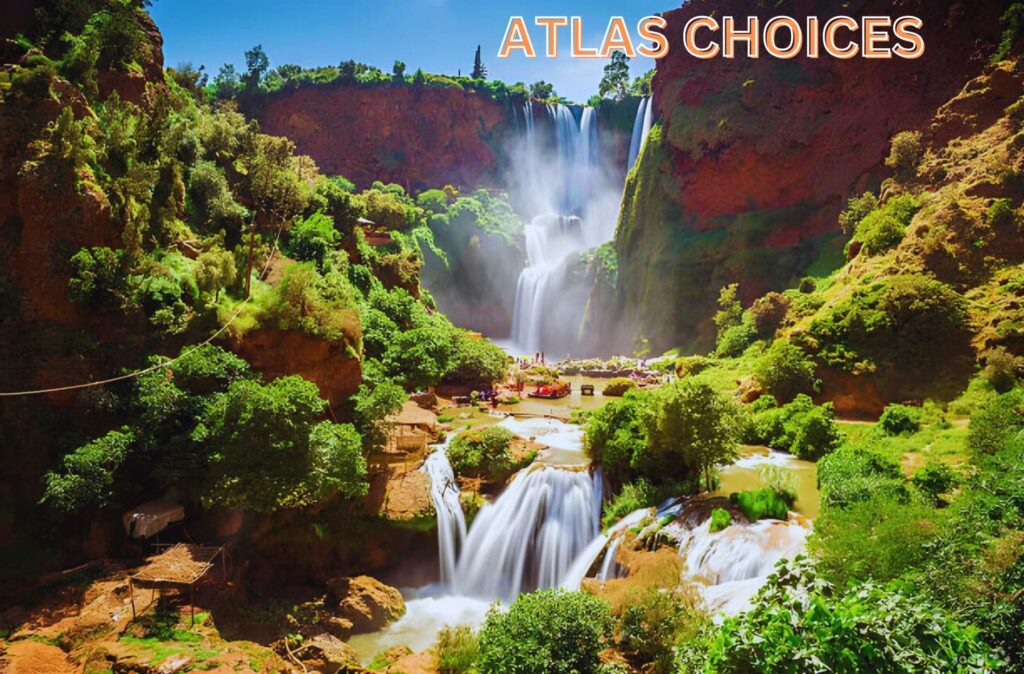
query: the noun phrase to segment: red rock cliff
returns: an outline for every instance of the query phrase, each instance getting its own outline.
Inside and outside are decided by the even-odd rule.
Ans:
[[[617,239],[626,322],[658,346],[708,342],[714,332],[709,320],[720,287],[738,281],[742,296],[748,300],[770,290],[791,285],[811,266],[836,249],[837,217],[849,196],[879,182],[891,137],[898,131],[920,127],[984,65],[999,34],[1002,3],[919,0],[793,1],[779,5],[748,0],[696,0],[666,15],[674,49],[658,65],[653,91],[661,119],[661,135],[655,133],[628,188]],[[678,43],[687,20],[702,15],[770,18],[783,13],[804,22],[807,16],[915,15],[923,19],[927,52],[919,60],[866,60],[746,58],[742,45],[739,58],[704,61],[691,57]]]
[[[262,130],[269,134],[287,136],[297,144],[299,153],[311,155],[326,174],[341,174],[364,188],[375,180],[398,183],[410,189],[432,188],[449,184],[465,188],[490,185],[494,182],[497,156],[490,144],[506,116],[502,104],[472,93],[450,88],[431,88],[415,86],[325,86],[304,88],[275,95],[258,114]]]

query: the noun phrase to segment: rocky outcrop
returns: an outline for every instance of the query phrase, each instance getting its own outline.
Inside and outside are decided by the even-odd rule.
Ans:
[[[464,189],[493,184],[496,178],[497,156],[491,145],[506,115],[505,107],[493,100],[455,88],[380,85],[376,86],[318,86],[286,91],[271,97],[257,114],[263,132],[288,137],[296,143],[299,153],[312,156],[324,173],[344,176],[365,188],[375,180],[397,183],[412,190],[436,187],[448,184]]]
[[[910,0],[899,4],[899,13],[921,17],[927,52],[920,60],[866,60],[749,58],[696,60],[677,48],[659,63],[653,89],[662,127],[654,134],[629,182],[616,238],[624,319],[657,348],[691,344],[707,345],[714,331],[709,321],[720,287],[738,281],[744,300],[793,284],[809,267],[826,268],[836,254],[837,216],[848,198],[881,180],[890,139],[896,132],[920,127],[986,63],[1000,31],[998,4]],[[699,14],[770,17],[780,13],[775,4],[744,0],[696,0],[666,15],[669,35],[680,35],[687,20]],[[808,15],[891,15],[893,6],[880,0],[826,1],[801,0],[787,4],[785,14],[801,20]]]
[[[327,584],[333,597],[338,603],[335,612],[339,617],[350,622],[352,633],[362,633],[378,631],[404,615],[406,608],[400,591],[368,576],[355,577],[342,577],[330,580]]]
[[[340,342],[335,342],[297,330],[256,329],[237,339],[230,340],[226,346],[249,362],[268,381],[281,376],[299,375],[317,385],[321,394],[334,407],[339,407],[358,391],[361,378],[361,365],[357,354],[353,353],[347,343],[358,343],[360,335],[352,335],[350,339]]]

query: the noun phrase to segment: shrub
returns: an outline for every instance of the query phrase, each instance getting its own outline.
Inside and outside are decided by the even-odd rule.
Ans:
[[[707,358],[703,356],[689,356],[678,358],[675,362],[675,372],[680,378],[699,374],[711,366],[711,361]]]
[[[940,500],[940,495],[948,493],[958,481],[956,474],[947,464],[932,460],[912,474],[911,483],[928,496],[937,504]]]
[[[809,294],[814,293],[817,289],[817,281],[811,277],[803,277],[800,281],[798,287],[799,292],[803,294]]]
[[[968,447],[977,454],[992,454],[1003,448],[1012,437],[1019,436],[1024,429],[1024,390],[1016,389],[1001,395],[995,401],[972,414],[968,434]]]
[[[314,262],[319,270],[323,270],[324,259],[328,252],[337,246],[342,236],[335,228],[333,218],[318,211],[307,218],[297,221],[289,231],[286,251],[291,257],[304,262]]]
[[[758,331],[752,322],[745,320],[739,324],[729,327],[723,332],[719,334],[716,346],[715,356],[725,358],[732,358],[740,356],[758,337]]]
[[[815,671],[852,672],[985,672],[997,670],[1000,663],[973,627],[962,624],[918,596],[908,596],[899,588],[866,583],[848,588],[837,587],[817,577],[809,563],[801,560],[783,563],[755,597],[751,611],[724,620],[720,628],[681,648],[678,665],[691,668],[678,670],[730,673],[749,672],[800,672],[811,662]]]
[[[1021,359],[1001,347],[996,347],[985,352],[983,358],[985,365],[983,376],[997,392],[1004,393],[1012,389],[1017,382],[1019,372],[1024,365]]]
[[[790,452],[799,458],[810,460],[816,460],[829,453],[841,444],[843,436],[835,420],[834,406],[830,403],[816,407],[810,397],[801,394],[785,406],[778,407],[773,396],[762,396],[749,407],[753,415],[746,425],[744,432],[745,441],[751,444],[759,444]]]
[[[859,197],[853,197],[848,200],[847,207],[839,216],[839,223],[843,233],[849,235],[853,233],[864,218],[878,207],[878,199],[872,192],[865,192]]]
[[[815,375],[815,367],[800,348],[784,340],[776,340],[755,365],[755,376],[766,392],[772,395],[781,402],[789,402],[800,394],[808,394],[817,390],[820,384]]]
[[[437,658],[437,671],[441,674],[469,674],[474,671],[474,666],[479,656],[479,644],[478,637],[468,625],[454,627],[446,626],[439,632],[433,650]]]
[[[900,502],[904,502],[909,498],[904,478],[899,464],[876,453],[858,446],[844,446],[818,461],[818,481],[822,506],[844,507],[870,499],[875,494]]]
[[[620,400],[613,400],[591,414],[587,422],[585,433],[585,449],[588,456],[594,463],[601,465],[606,475],[616,482],[625,483],[633,480],[638,475],[635,466],[640,457],[646,450],[647,441],[644,429],[640,422],[641,413],[646,406],[646,394],[634,391],[626,393]]]
[[[789,505],[785,498],[770,488],[762,488],[762,489],[738,492],[730,494],[730,500],[738,506],[748,520],[755,522],[762,519],[776,519],[784,521],[788,519]]]
[[[608,528],[624,517],[642,508],[650,507],[657,504],[657,491],[650,483],[643,479],[639,479],[625,485],[618,494],[604,505],[602,520],[602,528]]]
[[[490,385],[504,379],[508,368],[508,358],[506,352],[488,340],[478,338],[474,339],[463,333],[456,337],[450,368],[443,378],[447,381],[476,385]]]
[[[804,460],[815,461],[829,453],[841,444],[843,437],[836,424],[834,410],[831,402],[825,405],[817,406],[789,422],[798,427],[789,451],[799,458]]]
[[[723,530],[732,524],[732,518],[730,512],[723,508],[716,508],[711,512],[710,525],[710,532],[717,532]]]
[[[885,159],[885,165],[893,170],[896,179],[900,182],[905,182],[914,178],[917,173],[918,166],[923,156],[923,150],[920,132],[905,131],[897,134],[893,137],[889,156]]]
[[[607,382],[602,392],[604,396],[615,397],[621,397],[628,391],[638,388],[636,382],[629,378],[625,377],[618,377],[612,379]]]
[[[881,492],[841,508],[826,506],[815,523],[810,547],[816,554],[821,572],[839,585],[851,580],[867,580],[890,581],[921,565],[930,557],[932,543],[941,535],[941,512],[919,500],[895,498]]]
[[[694,637],[703,623],[703,615],[691,597],[671,588],[650,587],[634,595],[621,611],[618,645],[638,670],[655,674],[668,674],[673,671],[674,648],[679,644]]]
[[[550,674],[589,674],[597,671],[600,663],[597,657],[610,630],[610,612],[607,603],[587,593],[558,590],[543,590],[518,596],[505,613],[496,608],[489,612],[479,636],[480,657],[477,664],[481,674],[533,674],[541,671]]]
[[[884,206],[869,213],[857,225],[852,241],[859,243],[864,253],[868,255],[878,255],[895,247],[902,241],[907,227],[921,205],[912,195],[900,195],[889,200]]]
[[[891,404],[886,407],[878,421],[879,426],[886,434],[891,436],[905,434],[911,434],[920,430],[922,413],[920,409],[897,404]]]
[[[776,292],[771,292],[755,301],[750,310],[754,325],[759,336],[766,338],[771,338],[784,322],[790,309],[792,301],[789,297]]]
[[[448,448],[448,457],[455,473],[461,476],[479,477],[496,482],[501,482],[507,479],[518,467],[516,462],[510,451],[511,442],[514,437],[512,432],[502,427],[492,426],[482,429],[475,429],[464,432],[454,438]]]

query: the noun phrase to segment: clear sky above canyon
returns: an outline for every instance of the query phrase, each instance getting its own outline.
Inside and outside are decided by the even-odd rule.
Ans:
[[[482,0],[297,0],[289,2],[257,0],[158,0],[150,9],[165,38],[165,59],[168,66],[184,62],[205,66],[212,77],[223,63],[231,62],[241,69],[244,65],[243,52],[259,42],[266,49],[273,67],[287,63],[309,66],[331,65],[351,58],[389,71],[395,59],[404,61],[410,73],[421,67],[426,72],[445,74],[470,73],[476,46],[480,44],[489,77],[507,82],[544,80],[553,83],[558,94],[583,102],[596,92],[606,60],[567,57],[528,59],[519,55],[500,60],[496,55],[510,15],[523,15],[531,23],[534,16],[577,15],[584,18],[585,46],[598,46],[610,16],[622,15],[634,31],[639,18],[679,6],[679,0],[518,0],[514,2],[489,2]],[[654,66],[654,61],[637,57],[631,65],[635,76]],[[532,34],[538,49],[542,48],[542,32],[538,26]],[[568,46],[567,28],[561,42]]]

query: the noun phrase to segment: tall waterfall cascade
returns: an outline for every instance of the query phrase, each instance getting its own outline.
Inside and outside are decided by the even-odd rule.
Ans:
[[[446,585],[450,585],[455,577],[457,554],[467,535],[467,527],[460,500],[460,490],[447,456],[447,442],[428,456],[421,469],[429,476],[431,484],[431,494],[437,517],[439,561],[441,582]]]
[[[517,282],[510,339],[514,349],[526,354],[547,351],[563,355],[575,347],[586,294],[571,277],[570,263],[582,253],[612,240],[621,198],[623,168],[628,171],[636,160],[653,122],[653,106],[650,98],[643,98],[638,108],[630,142],[627,167],[610,167],[600,157],[599,122],[595,108],[550,104],[542,109],[553,136],[541,134],[534,116],[539,106],[529,103],[514,111],[522,145],[512,160],[512,192],[530,220],[524,229],[528,261]]]

